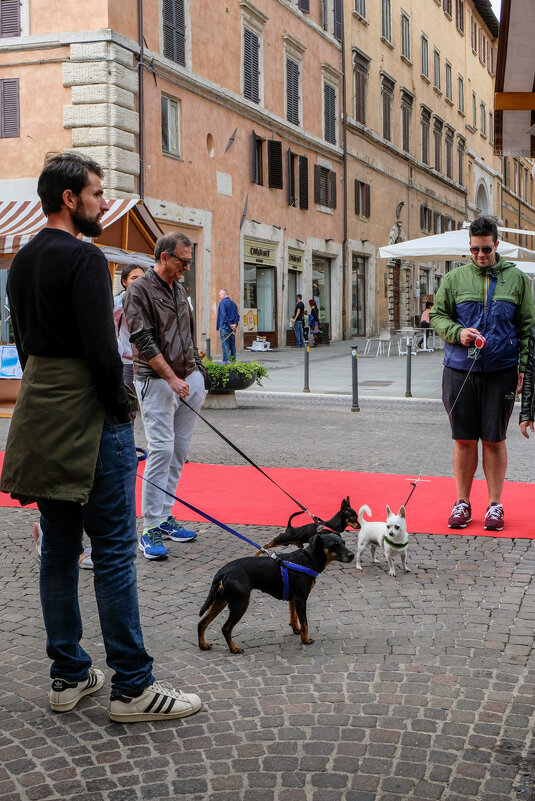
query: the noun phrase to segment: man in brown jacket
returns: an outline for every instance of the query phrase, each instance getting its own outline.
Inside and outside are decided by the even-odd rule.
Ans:
[[[148,457],[144,475],[151,483],[143,482],[142,506],[144,527],[139,546],[147,559],[164,559],[169,556],[162,539],[184,542],[196,538],[195,532],[183,528],[171,514],[173,500],[157,487],[174,494],[188,453],[197,417],[182,401],[198,412],[205,398],[204,369],[194,341],[193,315],[181,280],[190,267],[192,245],[187,237],[179,233],[172,233],[159,239],[155,248],[155,266],[130,286],[124,300],[124,309],[133,349],[135,382],[148,444]]]

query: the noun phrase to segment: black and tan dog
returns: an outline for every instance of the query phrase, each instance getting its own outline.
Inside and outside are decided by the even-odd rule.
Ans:
[[[232,630],[246,612],[253,588],[267,593],[279,600],[284,600],[284,583],[280,563],[269,557],[247,557],[235,560],[222,567],[215,575],[208,596],[199,613],[204,616],[197,626],[200,650],[208,650],[212,647],[205,639],[206,627],[229,605],[229,616],[221,629],[232,654],[244,652],[232,640]],[[321,573],[332,561],[351,562],[354,558],[353,552],[347,548],[341,537],[335,534],[313,535],[308,547],[286,554],[284,561],[308,568],[316,573]],[[310,644],[314,641],[309,637],[306,610],[307,600],[315,581],[314,576],[288,568],[288,599],[290,610],[290,626],[295,634],[300,634],[302,643]]]
[[[297,512],[291,515],[288,521],[287,527],[285,531],[275,537],[263,547],[266,549],[289,545],[293,544],[301,549],[316,533],[320,533],[323,526],[327,531],[324,533],[334,533],[342,534],[349,525],[354,529],[360,529],[360,525],[357,513],[351,506],[349,495],[342,500],[339,511],[328,521],[321,521],[317,524],[313,522],[299,526],[291,526],[291,520],[303,512]],[[260,550],[257,555],[262,553]]]

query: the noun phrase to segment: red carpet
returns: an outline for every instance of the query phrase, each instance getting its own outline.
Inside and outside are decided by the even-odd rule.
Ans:
[[[181,478],[178,495],[227,525],[285,526],[288,518],[297,508],[280,490],[250,466],[211,465],[187,463]],[[472,497],[473,522],[463,531],[448,529],[446,524],[455,496],[454,478],[424,476],[407,505],[408,531],[414,533],[443,534],[460,534],[535,539],[535,528],[529,511],[535,504],[535,485],[517,482],[506,482],[502,499],[506,516],[506,526],[503,532],[484,532],[483,519],[487,504],[486,483],[481,480],[474,482]],[[396,511],[406,500],[412,488],[406,476],[399,475],[289,468],[265,468],[270,476],[315,514],[327,520],[338,510],[342,498],[348,495],[356,512],[363,503],[370,507],[373,519],[385,519],[386,504]],[[173,512],[181,521],[204,520],[177,502]],[[19,506],[9,496],[0,493],[0,506]],[[137,495],[138,515],[141,511],[140,497],[142,480],[138,478]],[[308,521],[307,515],[301,515],[294,523],[301,524]],[[0,463],[4,456],[0,451]]]

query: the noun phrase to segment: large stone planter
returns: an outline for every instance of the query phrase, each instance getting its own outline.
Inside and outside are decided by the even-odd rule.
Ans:
[[[223,387],[218,385],[210,388],[204,403],[204,408],[219,409],[228,409],[237,408],[237,402],[235,394],[235,390],[245,389],[249,388],[256,380],[256,374],[249,378],[241,376],[230,370],[227,384]]]

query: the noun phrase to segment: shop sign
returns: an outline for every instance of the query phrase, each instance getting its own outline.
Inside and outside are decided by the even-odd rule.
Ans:
[[[303,271],[304,267],[303,260],[303,251],[296,250],[288,247],[288,269],[290,270]]]
[[[244,262],[276,266],[276,247],[267,243],[256,241],[257,240],[244,239]]]

